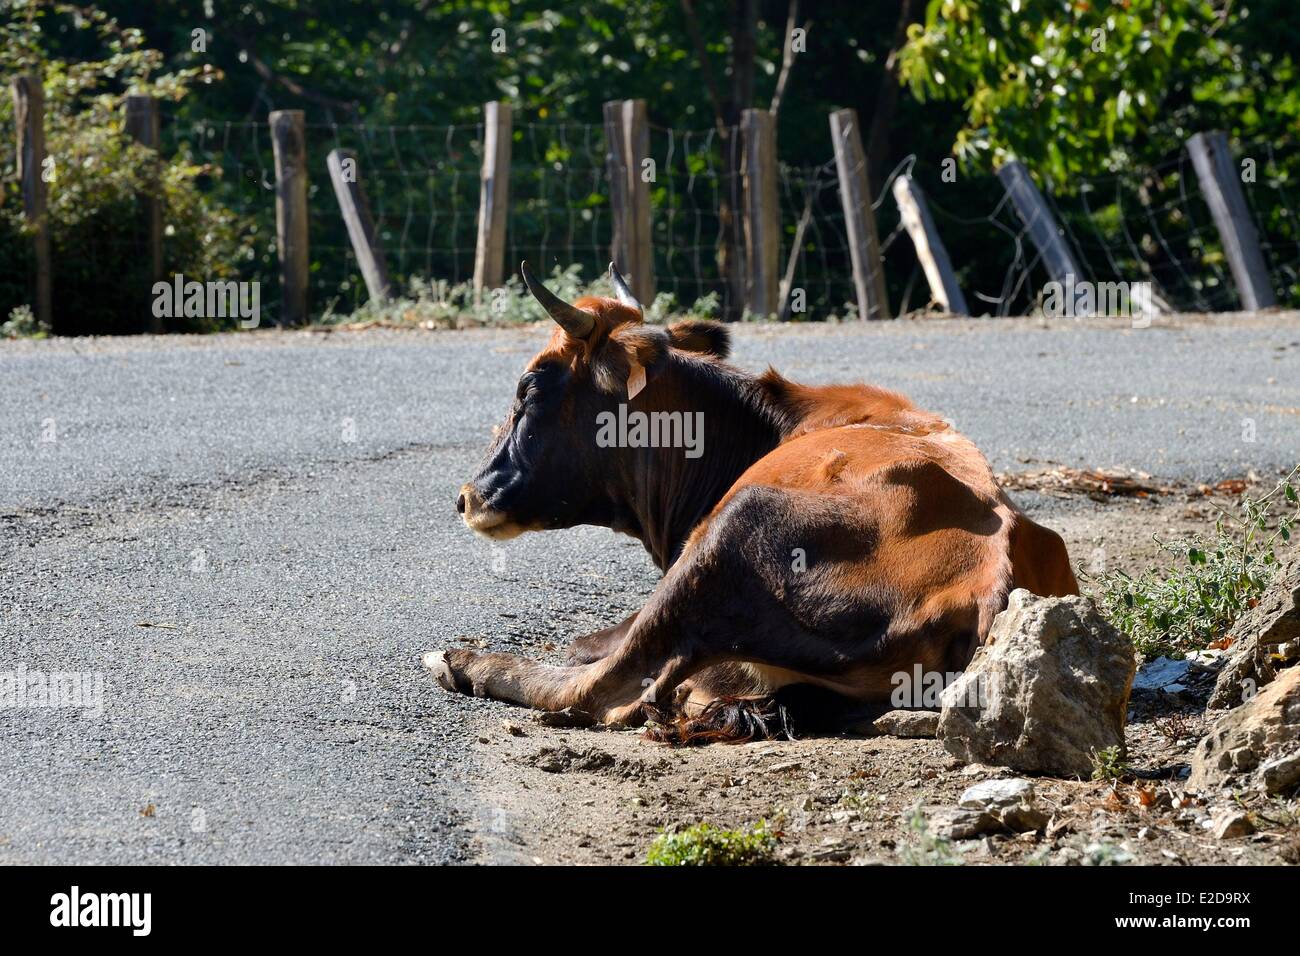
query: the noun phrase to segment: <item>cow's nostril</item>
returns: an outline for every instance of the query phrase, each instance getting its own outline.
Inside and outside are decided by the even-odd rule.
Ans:
[[[464,494],[460,494],[457,499],[456,506],[458,513],[463,515],[465,511],[466,502]]]

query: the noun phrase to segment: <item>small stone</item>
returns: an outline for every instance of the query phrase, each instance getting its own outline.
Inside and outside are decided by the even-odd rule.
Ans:
[[[1270,795],[1283,793],[1300,783],[1300,751],[1288,755],[1269,760],[1260,765],[1258,775],[1264,791]]]
[[[1007,780],[1003,779],[987,780],[966,789],[958,800],[959,808],[983,811],[990,814],[1005,828],[1014,832],[1038,831],[1047,825],[1047,816],[1034,805],[1035,794],[1033,785],[1029,780],[1018,778]]]
[[[802,761],[798,760],[793,760],[775,764],[763,769],[762,772],[767,773],[778,773],[797,769],[802,766]]]
[[[939,717],[938,711],[906,710],[895,710],[882,715],[873,722],[872,726],[878,733],[903,738],[933,738],[937,732]]]
[[[1001,823],[991,814],[976,810],[944,807],[933,810],[927,814],[929,832],[938,837],[951,840],[962,840],[969,839],[1001,829]]]
[[[1048,823],[1048,816],[1037,808],[1027,804],[1020,804],[1000,811],[999,818],[1003,825],[1014,832],[1041,831]]]
[[[1015,778],[1008,780],[989,780],[973,785],[964,791],[958,801],[958,807],[969,809],[990,810],[1006,808],[1023,802],[1030,803],[1034,798],[1034,787],[1031,781],[1023,778]]]
[[[1168,657],[1161,657],[1140,666],[1134,678],[1132,688],[1134,692],[1145,691],[1157,691],[1179,682],[1184,678],[1191,666],[1189,660],[1175,660]]]
[[[1213,828],[1214,835],[1218,840],[1230,839],[1245,836],[1254,832],[1254,827],[1246,813],[1239,811],[1231,811],[1218,819]]]

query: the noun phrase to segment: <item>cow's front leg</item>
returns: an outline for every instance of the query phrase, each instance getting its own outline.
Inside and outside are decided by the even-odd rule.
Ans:
[[[647,706],[669,702],[676,687],[700,665],[688,657],[657,645],[661,642],[642,634],[639,639],[629,639],[610,655],[593,663],[558,667],[503,653],[480,653],[462,649],[426,653],[422,661],[441,686],[450,691],[487,697],[547,711],[573,710],[589,716],[594,721],[612,726],[637,725],[645,720]]]
[[[608,656],[620,647],[627,635],[639,612],[635,612],[619,624],[576,638],[569,645],[566,656],[568,664],[585,664],[594,662]]]
[[[487,697],[545,710],[560,710],[571,705],[564,702],[566,688],[570,683],[574,668],[554,666],[504,653],[481,653],[464,649],[428,652],[421,658],[424,665],[441,686],[448,690],[474,696]]]

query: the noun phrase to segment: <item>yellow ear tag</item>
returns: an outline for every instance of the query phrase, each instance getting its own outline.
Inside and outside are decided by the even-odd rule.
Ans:
[[[646,384],[646,374],[644,368],[634,360],[629,360],[630,365],[627,383],[628,400],[634,399],[638,393],[640,393]]]

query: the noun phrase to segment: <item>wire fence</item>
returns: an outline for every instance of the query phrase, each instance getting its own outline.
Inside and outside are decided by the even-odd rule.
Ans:
[[[335,147],[355,152],[396,292],[424,282],[464,283],[473,277],[484,125],[392,126],[307,124],[312,310],[348,313],[366,301],[366,290],[325,169],[325,155]],[[1155,166],[1093,177],[1041,189],[1086,277],[1096,282],[1151,282],[1157,302],[1177,311],[1223,312],[1239,306],[1223,248],[1186,150]],[[895,315],[932,306],[929,288],[888,187],[897,175],[911,175],[922,187],[972,313],[1000,316],[1032,313],[1050,277],[1000,181],[992,175],[950,177],[909,157],[879,187],[873,205],[889,296]],[[528,123],[514,126],[507,236],[507,271],[526,258],[544,273],[577,265],[588,281],[598,276],[609,259],[612,229],[606,133],[600,124]],[[738,148],[739,132],[650,126],[649,138],[655,176],[650,191],[655,285],[686,307],[709,295],[725,311],[735,291],[722,272],[723,206],[742,209],[738,165],[723,151]],[[777,166],[781,272],[804,299],[793,319],[855,315],[856,303],[841,191],[833,158],[820,166]],[[249,251],[236,270],[274,290],[279,276],[275,239],[275,166],[267,124],[251,122],[185,123],[164,116],[162,151],[184,155],[207,170],[202,186],[246,223]],[[1280,304],[1300,307],[1300,226],[1296,218],[1294,172],[1274,144],[1248,144],[1237,153],[1255,161],[1254,179],[1245,190]],[[264,310],[274,322],[278,296],[263,293]]]
[[[1150,282],[1157,304],[1173,312],[1222,312],[1241,307],[1215,223],[1186,149],[1175,156],[1155,165],[1041,189],[1086,279],[1096,282]],[[953,255],[962,287],[969,292],[971,311],[1001,316],[1031,313],[1038,305],[1043,287],[1051,278],[1002,185],[994,176],[948,182],[912,170],[924,183],[940,232]],[[1255,179],[1245,189],[1279,305],[1300,307],[1300,230],[1293,202],[1294,174],[1280,163],[1273,144],[1248,144],[1237,151],[1242,158],[1256,158]],[[986,195],[990,210],[982,215],[962,216],[950,210],[976,207],[980,193]]]

